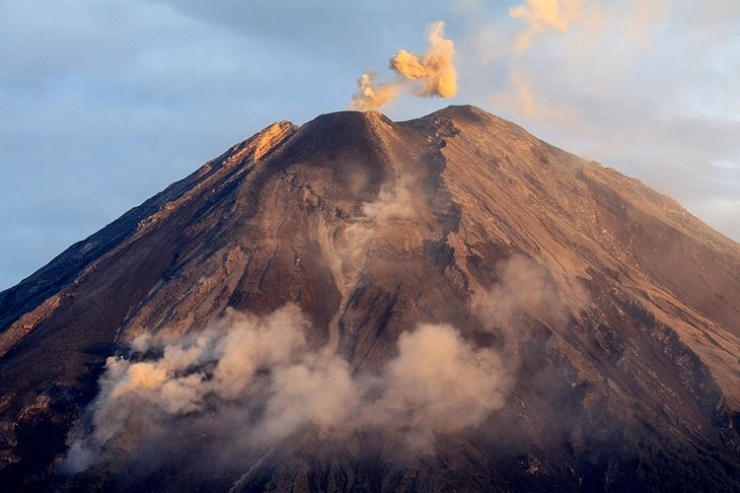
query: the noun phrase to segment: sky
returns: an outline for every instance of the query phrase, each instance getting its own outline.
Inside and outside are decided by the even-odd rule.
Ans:
[[[424,54],[431,30],[442,20],[445,38],[453,41],[457,91],[449,99],[407,91],[380,109],[396,122],[418,117],[451,104],[472,104],[519,124],[543,140],[631,176],[676,199],[692,213],[735,241],[740,241],[740,3],[736,0],[450,0],[353,2],[337,0],[225,0],[206,2],[191,0],[58,0],[0,0],[0,291],[30,275],[75,242],[83,239],[210,159],[277,120],[305,123],[320,114],[349,109],[361,75],[372,69],[380,80],[395,80],[388,60],[401,49]]]

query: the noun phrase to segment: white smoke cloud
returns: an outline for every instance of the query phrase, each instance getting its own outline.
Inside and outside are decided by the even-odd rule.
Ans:
[[[275,367],[271,376],[270,395],[263,419],[257,426],[257,436],[264,443],[269,444],[285,438],[302,426],[307,425],[315,425],[321,432],[326,433],[346,425],[360,407],[361,391],[357,383],[352,377],[348,363],[339,357],[323,352],[306,352],[298,364]]]
[[[579,58],[578,52],[592,51],[595,43],[604,36],[605,24],[605,13],[603,7],[597,2],[586,0],[528,0],[509,9],[509,16],[517,21],[515,29],[506,36],[499,36],[495,39],[497,45],[492,47],[485,45],[486,40],[476,44],[477,58],[482,67],[506,58],[506,75],[495,85],[503,86],[491,93],[490,102],[498,110],[541,122],[557,122],[562,125],[571,124],[579,118],[578,111],[568,103],[563,91],[552,91],[558,97],[552,98],[549,89],[549,76],[542,75],[540,57],[544,46],[557,52],[562,61],[558,60],[558,65],[572,63],[572,59]],[[560,45],[565,38],[578,40],[576,45],[564,48]],[[497,32],[493,25],[478,28],[484,33]],[[586,85],[582,80],[572,82],[573,88]]]
[[[93,465],[100,455],[116,453],[114,444],[126,437],[145,448],[156,448],[162,436],[174,441],[182,429],[192,435],[203,433],[212,437],[208,446],[237,457],[279,444],[301,429],[317,429],[324,437],[342,438],[359,431],[382,433],[412,454],[433,453],[435,436],[457,432],[481,424],[491,413],[503,405],[507,381],[499,358],[492,350],[470,346],[451,326],[423,324],[399,337],[398,354],[378,374],[353,375],[348,362],[325,349],[308,348],[305,333],[310,325],[297,307],[290,304],[263,318],[230,310],[197,333],[148,337],[131,345],[140,352],[109,358],[100,381],[100,393],[88,411],[89,427],[79,426],[70,437],[70,448],[61,469],[72,474]]]
[[[497,354],[486,348],[475,349],[463,340],[452,326],[421,324],[415,331],[401,334],[398,341],[399,355],[387,365],[380,382],[381,397],[364,409],[363,421],[386,430],[392,430],[397,434],[403,434],[406,444],[413,452],[428,453],[433,450],[435,433],[455,433],[480,424],[492,412],[504,405],[504,391],[507,387],[506,375]]]
[[[436,96],[448,99],[454,96],[457,92],[456,73],[452,63],[455,51],[453,41],[444,37],[444,23],[440,21],[431,25],[428,37],[430,48],[422,57],[401,49],[390,61],[391,68],[404,79],[414,81],[420,81],[422,85],[414,88],[414,93],[419,96],[427,97]]]
[[[429,50],[421,56],[402,50],[398,51],[390,60],[390,68],[398,75],[394,81],[376,82],[376,72],[368,71],[358,79],[359,90],[353,97],[351,109],[366,111],[379,108],[397,97],[404,91],[408,91],[417,96],[424,97],[441,97],[447,99],[454,97],[457,91],[457,75],[453,63],[455,49],[453,41],[444,37],[444,22],[440,21],[430,25],[428,37]]]
[[[525,257],[515,256],[500,264],[500,280],[489,289],[476,293],[472,300],[472,307],[488,329],[498,328],[506,330],[518,325],[516,319],[525,313],[546,323],[556,323],[564,320],[566,316],[566,309],[559,295],[556,285],[548,276],[546,270]]]
[[[202,410],[207,397],[227,402],[242,399],[260,384],[258,370],[294,363],[298,354],[305,350],[306,342],[303,328],[309,323],[295,305],[287,305],[264,319],[228,309],[223,317],[214,321],[198,334],[179,336],[175,334],[168,334],[161,337],[141,336],[132,343],[134,357],[111,357],[107,359],[105,372],[100,381],[101,390],[92,408],[92,432],[72,445],[64,468],[73,471],[85,469],[108,441],[135,417],[146,420],[149,428],[155,427],[168,416],[184,415]],[[146,357],[148,353],[162,354],[156,357]]]
[[[363,214],[377,227],[382,227],[389,221],[396,219],[403,219],[412,218],[416,216],[414,188],[417,188],[417,184],[413,177],[406,175],[399,177],[395,182],[384,184],[381,188],[378,197],[375,201],[364,203],[362,207]]]
[[[328,261],[337,285],[344,291],[353,285],[362,269],[364,263],[378,240],[387,235],[394,237],[394,230],[403,221],[418,218],[418,209],[423,206],[417,180],[410,176],[404,175],[382,185],[376,200],[361,204],[360,213],[345,225],[341,225],[339,230],[326,224],[320,225],[319,230],[325,230],[317,238],[322,249],[322,254]]]
[[[413,177],[405,175],[383,185],[376,200],[363,203],[361,209],[362,215],[354,222],[348,225],[345,231],[343,246],[339,248],[339,254],[350,259],[356,265],[359,259],[364,260],[376,237],[383,234],[397,222],[417,217],[417,207],[421,206],[419,202],[417,182]]]

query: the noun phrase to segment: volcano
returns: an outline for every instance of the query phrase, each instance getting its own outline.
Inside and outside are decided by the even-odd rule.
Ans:
[[[703,224],[671,199],[620,173],[553,147],[511,123],[471,106],[452,106],[418,119],[395,123],[376,111],[325,114],[299,127],[285,121],[271,125],[72,247],[16,286],[0,294],[0,483],[10,490],[83,491],[190,490],[279,491],[740,491],[740,246]]]

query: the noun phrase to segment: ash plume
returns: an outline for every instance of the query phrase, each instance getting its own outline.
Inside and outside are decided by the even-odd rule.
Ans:
[[[376,81],[377,74],[373,71],[365,72],[358,80],[358,91],[354,96],[350,108],[363,111],[376,109],[388,103],[406,91],[418,97],[441,97],[447,99],[454,97],[457,91],[457,77],[453,62],[455,50],[454,42],[444,36],[444,22],[440,21],[430,25],[428,37],[429,49],[421,56],[402,49],[390,59],[389,66],[396,74],[395,80],[380,82]]]
[[[305,331],[311,327],[303,313],[295,305],[289,304],[264,318],[231,310],[196,333],[140,338],[131,345],[131,355],[108,358],[99,394],[86,413],[86,418],[69,437],[70,449],[62,464],[62,471],[73,474],[128,450],[124,461],[137,460],[138,453],[171,461],[170,456],[186,454],[179,460],[196,460],[187,452],[195,436],[209,436],[208,442],[200,444],[199,457],[205,448],[221,459],[206,467],[219,468],[234,461],[280,446],[301,430],[314,429],[326,438],[338,440],[359,432],[379,433],[412,455],[434,453],[435,437],[477,426],[503,405],[508,381],[498,355],[490,349],[472,347],[452,326],[423,324],[400,335],[397,353],[378,374],[353,374],[348,363],[336,354],[307,346]]]
[[[377,82],[377,71],[371,70],[362,74],[358,80],[358,91],[354,96],[351,105],[351,109],[364,111],[376,109],[387,104],[398,96],[401,89],[401,85],[398,81],[384,82]]]

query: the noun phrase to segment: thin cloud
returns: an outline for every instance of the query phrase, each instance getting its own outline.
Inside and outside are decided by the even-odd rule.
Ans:
[[[584,17],[588,0],[527,0],[525,4],[510,8],[509,15],[513,18],[523,20],[527,26],[516,36],[515,47],[516,52],[522,52],[527,50],[535,37],[548,30],[554,30],[562,32],[568,31],[572,23]]]
[[[740,160],[738,140],[730,135],[736,126],[737,101],[736,88],[740,75],[736,52],[740,44],[739,5],[715,0],[701,4],[678,0],[656,2],[591,0],[585,1],[522,1],[504,14],[481,2],[468,2],[463,15],[467,15],[469,37],[457,40],[464,85],[478,91],[474,96],[492,111],[524,125],[539,137],[589,159],[594,159],[644,181],[650,186],[673,197],[709,223],[722,226],[723,233],[740,240],[740,229],[728,220],[725,207],[712,208],[712,203],[725,203],[737,195],[740,179],[738,169],[718,171],[712,163]],[[721,173],[723,186],[715,184]]]

